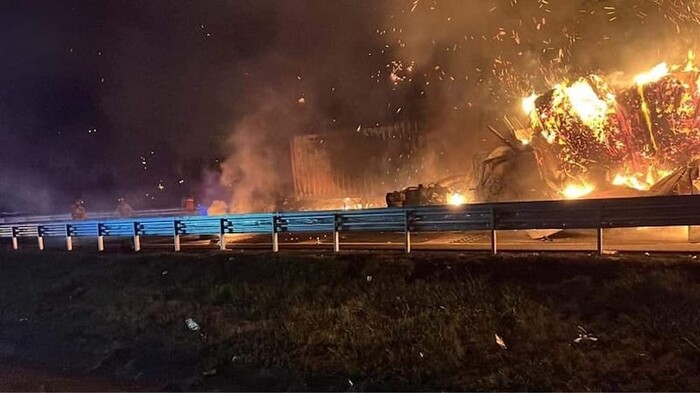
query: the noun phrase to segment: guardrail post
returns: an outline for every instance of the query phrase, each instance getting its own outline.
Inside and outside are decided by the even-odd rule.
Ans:
[[[340,223],[340,217],[338,214],[334,214],[334,223],[333,238],[334,252],[338,253],[340,250],[340,239],[339,235]]]
[[[66,245],[67,251],[72,251],[73,249],[72,229],[70,224],[66,224]]]
[[[104,229],[103,224],[99,223],[97,224],[98,228],[98,235],[97,239],[98,251],[100,252],[104,251],[105,247],[104,242]]]
[[[133,226],[133,238],[134,252],[139,252],[141,249],[140,235],[139,228],[139,223],[134,221]]]
[[[272,222],[272,244],[273,252],[275,253],[279,252],[279,243],[278,222],[278,217],[273,215]]]
[[[226,249],[225,233],[226,229],[225,228],[227,220],[225,219],[220,219],[220,223],[219,244],[219,248],[221,251],[225,251]]]
[[[44,241],[43,236],[43,227],[41,226],[37,226],[37,235],[38,249],[42,251],[45,249]]]
[[[174,227],[174,251],[178,253],[181,249],[180,235],[179,231],[180,221],[178,220],[173,221]]]
[[[596,229],[596,246],[597,244],[596,250],[598,255],[601,256],[604,254],[603,227],[603,214],[602,210],[603,208],[599,206],[597,209],[598,226]]]
[[[18,250],[18,235],[19,229],[16,227],[12,227],[12,246],[13,250]]]
[[[405,253],[410,254],[412,250],[411,239],[411,217],[410,213],[407,209],[405,212],[405,246]]]
[[[493,207],[490,210],[490,230],[491,234],[490,239],[490,245],[491,253],[494,255],[498,254],[496,225],[495,209]]]

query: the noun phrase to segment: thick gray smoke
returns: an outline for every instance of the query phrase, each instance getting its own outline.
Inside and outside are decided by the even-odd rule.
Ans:
[[[290,99],[274,90],[261,92],[256,107],[233,126],[228,143],[231,149],[231,154],[222,164],[222,173],[221,180],[229,189],[231,196],[230,209],[235,212],[269,211],[274,208],[277,198],[287,191],[291,177],[288,149],[290,136],[303,130],[304,104]]]

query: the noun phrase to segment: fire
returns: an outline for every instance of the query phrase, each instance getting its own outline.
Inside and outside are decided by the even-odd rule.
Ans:
[[[644,182],[634,175],[628,176],[617,174],[613,180],[611,184],[619,186],[624,186],[642,191],[647,191],[651,186],[645,182]]]
[[[698,71],[698,69],[695,65],[695,55],[694,51],[690,50],[689,49],[687,56],[687,60],[686,65],[684,69],[684,72],[689,72]]]
[[[638,85],[644,85],[658,81],[669,74],[670,70],[668,65],[665,61],[653,67],[650,71],[644,73],[638,74],[634,79],[634,83]]]
[[[447,200],[448,204],[452,205],[457,206],[465,204],[467,200],[465,196],[459,193],[452,193],[448,195]]]
[[[570,184],[565,187],[561,192],[563,196],[567,199],[577,199],[585,196],[589,194],[595,190],[594,186],[590,184],[586,183],[580,184]]]
[[[592,129],[596,130],[602,127],[605,121],[608,109],[608,103],[599,97],[588,82],[584,80],[579,80],[570,87],[566,89],[566,93],[571,103],[573,109],[578,115],[580,119],[584,124]]]
[[[618,186],[624,186],[642,191],[647,191],[656,183],[663,178],[671,173],[671,171],[662,170],[658,170],[652,167],[649,167],[646,174],[642,173],[627,174],[617,173],[613,179],[612,184]]]
[[[351,210],[362,209],[363,205],[360,203],[358,203],[349,197],[344,197],[343,202],[342,210],[346,210],[344,211]]]
[[[536,107],[535,102],[539,95],[533,94],[530,96],[522,99],[522,108],[524,112],[528,115],[532,114],[536,109]]]
[[[594,76],[586,78],[581,78],[569,86],[565,83],[558,84],[552,90],[552,96],[549,108],[544,108],[545,112],[550,112],[558,118],[540,119],[537,106],[534,104],[538,96],[534,95],[523,99],[522,104],[523,111],[528,114],[534,127],[540,126],[542,135],[549,144],[566,143],[567,136],[561,132],[560,116],[573,115],[590,130],[589,135],[602,144],[606,139],[605,127],[610,112],[614,110],[615,102],[615,95],[610,92],[601,78]]]
[[[540,156],[556,172],[556,179],[551,179],[553,184],[565,198],[578,198],[593,191],[592,185],[561,183],[558,179],[592,179],[598,188],[604,186],[605,178],[610,179],[606,184],[621,186],[643,191],[648,190],[665,176],[700,156],[700,70],[695,65],[695,54],[690,50],[685,63],[674,65],[664,62],[657,65],[647,72],[637,75],[630,86],[613,90],[600,76],[590,75],[570,83],[559,83],[545,94],[523,98],[522,108],[530,119],[532,137],[526,141],[536,146]],[[537,138],[545,143],[536,143]]]

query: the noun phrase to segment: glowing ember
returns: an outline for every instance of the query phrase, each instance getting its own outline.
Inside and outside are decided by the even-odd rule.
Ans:
[[[448,204],[456,206],[462,205],[466,203],[467,201],[465,196],[459,193],[450,193],[447,198]]]
[[[570,184],[563,189],[562,194],[566,199],[577,199],[587,195],[594,191],[594,187],[590,184],[584,184]]]

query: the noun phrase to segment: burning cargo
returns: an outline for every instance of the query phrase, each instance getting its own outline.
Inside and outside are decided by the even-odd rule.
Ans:
[[[530,119],[530,132],[520,135],[521,141],[534,147],[541,165],[552,184],[566,197],[568,191],[586,191],[573,193],[579,198],[596,190],[614,194],[629,189],[640,191],[659,191],[654,185],[674,172],[682,171],[687,166],[696,167],[695,161],[700,155],[700,71],[694,64],[694,55],[690,51],[686,65],[672,66],[662,63],[645,73],[635,76],[631,86],[615,90],[601,77],[594,75],[579,79],[572,83],[561,83],[546,93],[529,97],[523,101],[523,108]],[[694,192],[694,186],[687,191]]]

